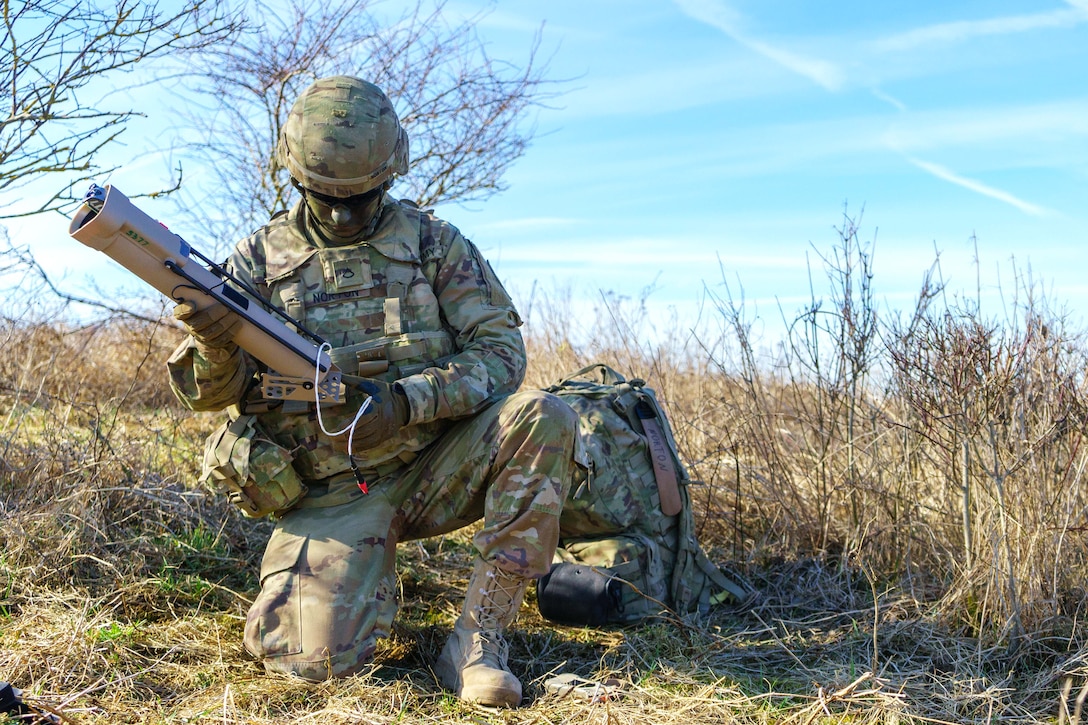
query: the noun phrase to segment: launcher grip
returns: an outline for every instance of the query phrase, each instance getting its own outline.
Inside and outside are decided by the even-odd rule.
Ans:
[[[102,252],[165,295],[178,302],[187,301],[202,309],[215,301],[222,302],[242,318],[243,323],[233,341],[273,370],[283,375],[313,380],[316,370],[321,379],[333,368],[329,355],[233,288],[227,286],[224,279],[190,258],[191,248],[187,242],[133,205],[127,197],[114,187],[107,185],[104,190],[95,186],[73,217],[68,234],[85,245]]]

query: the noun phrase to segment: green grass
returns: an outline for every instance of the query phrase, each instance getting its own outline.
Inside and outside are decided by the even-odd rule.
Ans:
[[[93,631],[93,640],[104,643],[110,642],[123,644],[131,641],[138,631],[140,624],[124,624],[117,622],[110,622],[109,624],[101,626]]]

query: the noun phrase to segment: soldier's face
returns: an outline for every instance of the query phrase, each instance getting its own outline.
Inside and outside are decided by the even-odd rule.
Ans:
[[[383,191],[380,187],[364,194],[345,198],[332,197],[310,191],[305,191],[305,199],[313,219],[326,233],[338,238],[349,240],[353,239],[367,229],[381,205]]]

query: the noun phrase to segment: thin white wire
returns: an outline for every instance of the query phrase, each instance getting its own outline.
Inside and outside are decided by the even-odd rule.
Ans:
[[[350,423],[341,430],[331,433],[324,425],[321,413],[320,376],[320,364],[315,366],[314,388],[315,392],[315,402],[317,417],[321,430],[330,437],[336,437],[348,432],[347,452],[350,458],[352,456],[353,440],[354,432],[359,420],[369,408],[373,398],[369,394]],[[320,346],[316,357],[319,363],[322,353],[327,350],[331,352],[332,348],[328,342],[323,342]]]

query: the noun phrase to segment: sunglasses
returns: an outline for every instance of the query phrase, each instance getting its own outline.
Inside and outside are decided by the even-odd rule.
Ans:
[[[346,197],[336,197],[307,190],[306,195],[329,207],[340,205],[351,207],[361,207],[369,204],[381,194],[382,190],[380,187],[362,194]]]

